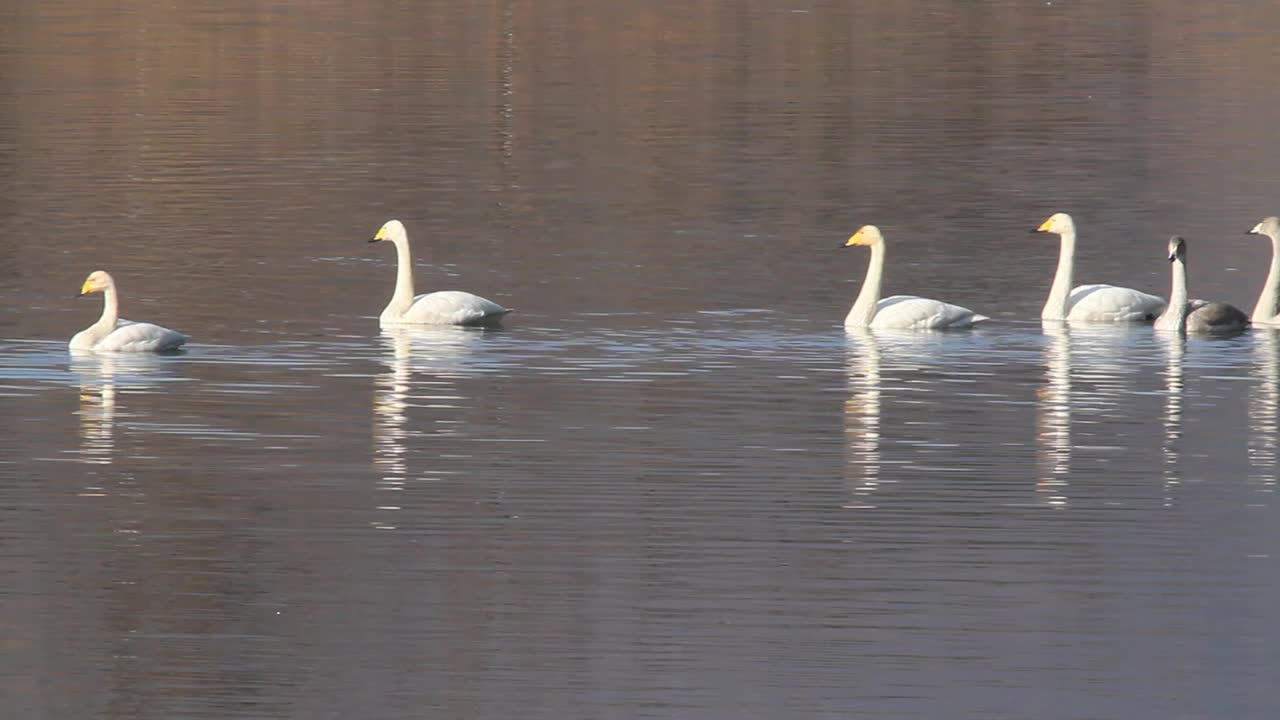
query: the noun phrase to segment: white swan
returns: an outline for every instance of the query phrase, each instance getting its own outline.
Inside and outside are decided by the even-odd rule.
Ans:
[[[1182,237],[1174,236],[1170,239],[1168,248],[1171,267],[1171,292],[1167,309],[1155,322],[1154,329],[1175,332],[1210,333],[1237,332],[1249,326],[1249,318],[1242,311],[1227,303],[1198,300],[1188,300],[1186,260],[1187,254],[1187,243]]]
[[[1084,285],[1072,288],[1076,232],[1073,220],[1067,213],[1056,213],[1030,232],[1049,232],[1061,235],[1060,257],[1052,286],[1041,316],[1042,320],[1056,320],[1111,322],[1144,321],[1154,319],[1164,311],[1166,304],[1162,298],[1132,289],[1102,284]]]
[[[966,308],[935,300],[913,296],[896,295],[880,300],[885,248],[883,236],[877,226],[865,225],[839,247],[849,247],[861,245],[870,247],[871,255],[863,285],[844,323],[846,328],[898,329],[935,329],[968,327],[989,318]]]
[[[150,323],[132,322],[118,317],[118,300],[116,287],[113,278],[107,272],[99,270],[90,274],[84,282],[78,297],[101,291],[104,295],[104,307],[100,319],[88,328],[76,334],[69,343],[69,349],[75,351],[116,352],[162,352],[175,350],[185,343],[187,338],[184,334]]]
[[[404,324],[475,325],[489,326],[496,325],[510,310],[484,298],[463,291],[440,291],[415,296],[411,253],[403,224],[397,220],[388,220],[368,242],[391,241],[397,249],[398,270],[395,290],[391,300],[379,317],[381,326]]]
[[[1251,317],[1252,323],[1256,325],[1280,325],[1280,279],[1280,219],[1273,216],[1265,219],[1253,227],[1248,234],[1258,234],[1268,236],[1272,245],[1272,259],[1269,272]]]

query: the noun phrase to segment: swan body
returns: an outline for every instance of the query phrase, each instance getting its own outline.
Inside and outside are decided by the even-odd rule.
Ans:
[[[90,274],[84,282],[78,297],[101,291],[104,296],[103,312],[99,320],[88,328],[76,334],[69,342],[69,349],[75,351],[112,352],[163,352],[176,350],[186,342],[187,338],[184,334],[155,324],[129,321],[118,317],[118,293],[113,279],[107,272],[99,270]]]
[[[1056,213],[1030,232],[1048,232],[1060,235],[1061,241],[1059,261],[1052,286],[1041,316],[1043,320],[1056,320],[1098,322],[1131,322],[1152,320],[1165,311],[1165,299],[1133,289],[1103,284],[1082,285],[1072,289],[1076,232],[1072,218],[1067,213]]]
[[[899,295],[881,299],[880,292],[882,281],[885,246],[882,234],[876,226],[868,225],[862,227],[840,247],[868,246],[872,252],[863,286],[844,322],[846,328],[900,329],[920,330],[969,327],[988,318],[964,307],[936,300],[914,296]]]
[[[1169,260],[1171,264],[1171,291],[1167,310],[1155,321],[1155,329],[1170,332],[1211,333],[1239,332],[1249,326],[1249,317],[1242,311],[1227,303],[1201,300],[1188,300],[1186,259],[1187,255],[1187,244],[1183,238],[1174,235],[1169,242]]]
[[[1249,234],[1265,235],[1270,239],[1272,246],[1272,259],[1269,272],[1251,316],[1252,323],[1256,325],[1280,326],[1280,218],[1272,216],[1255,225]]]
[[[397,251],[398,273],[393,297],[379,317],[380,325],[384,327],[405,324],[461,325],[495,326],[511,310],[484,298],[464,291],[439,291],[415,296],[411,253],[403,224],[397,220],[388,220],[369,242],[390,241],[395,245]]]

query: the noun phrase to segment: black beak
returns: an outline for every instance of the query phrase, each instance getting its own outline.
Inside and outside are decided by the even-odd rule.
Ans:
[[[83,292],[78,292],[72,296],[73,299],[77,298],[84,297],[88,294]]]
[[[836,246],[835,245],[835,249],[841,249],[853,246],[846,243],[841,243]]]
[[[1038,227],[1034,228],[1030,228],[1028,231],[1028,234],[1037,234],[1035,233],[1041,232]]]
[[[371,244],[374,243],[379,242],[382,240],[379,238],[372,238],[367,241],[367,242]]]
[[[1171,263],[1177,260],[1176,255],[1177,254],[1170,254],[1168,258],[1168,259]]]

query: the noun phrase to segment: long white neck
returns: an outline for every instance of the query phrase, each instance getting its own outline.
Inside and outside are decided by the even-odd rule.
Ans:
[[[884,242],[878,242],[870,246],[870,259],[862,287],[844,323],[846,327],[868,327],[876,314],[877,304],[880,298],[884,258]]]
[[[116,288],[112,285],[108,285],[103,292],[104,303],[101,317],[92,327],[96,333],[107,334],[115,329],[118,319],[118,298]]]
[[[393,242],[397,252],[397,262],[398,266],[395,290],[392,299],[383,311],[383,316],[403,314],[412,305],[414,297],[414,289],[413,268],[411,254],[407,239],[398,239]]]
[[[1042,311],[1042,320],[1066,320],[1068,312],[1068,303],[1073,277],[1074,256],[1076,239],[1075,229],[1072,227],[1065,230],[1060,237],[1060,255],[1057,268],[1048,298]]]
[[[73,350],[92,350],[98,343],[115,329],[118,321],[118,302],[117,293],[114,285],[109,285],[103,291],[103,310],[100,318],[86,329],[78,333],[70,340],[69,347]]]
[[[1171,263],[1171,291],[1166,311],[1155,321],[1154,328],[1158,330],[1173,331],[1184,331],[1187,312],[1187,288],[1186,265],[1180,260],[1176,260]]]
[[[1277,301],[1280,297],[1280,238],[1267,232],[1272,243],[1273,255],[1269,272],[1251,318],[1253,323],[1261,323],[1274,322],[1280,314],[1280,308]]]

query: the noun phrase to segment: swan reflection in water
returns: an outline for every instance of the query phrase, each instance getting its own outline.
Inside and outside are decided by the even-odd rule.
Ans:
[[[856,477],[850,477],[850,498],[844,506],[848,509],[864,509],[875,508],[870,499],[880,487],[881,441],[881,352],[879,342],[874,334],[867,330],[846,329],[847,349],[847,385],[849,393],[845,403],[845,443],[848,467],[857,469]]]
[[[1280,406],[1280,330],[1258,327],[1254,327],[1253,333],[1255,359],[1253,363],[1254,389],[1249,398],[1248,411],[1251,434],[1248,444],[1248,458],[1251,471],[1251,480],[1261,492],[1274,492],[1277,481],[1277,436],[1280,432],[1280,425],[1277,421]]]
[[[1165,361],[1164,378],[1165,382],[1164,407],[1162,422],[1164,431],[1162,447],[1164,455],[1163,484],[1163,505],[1169,508],[1174,502],[1176,489],[1181,483],[1181,473],[1179,467],[1183,412],[1184,374],[1183,367],[1186,339],[1179,333],[1162,332],[1156,331],[1157,343],[1164,345]]]
[[[1045,321],[1042,328],[1047,338],[1045,348],[1045,383],[1037,392],[1037,437],[1038,457],[1041,469],[1035,488],[1044,502],[1050,506],[1065,506],[1069,500],[1066,491],[1069,482],[1071,459],[1071,347],[1070,328],[1063,322]]]
[[[381,335],[387,369],[375,377],[373,403],[374,465],[382,470],[377,490],[387,493],[399,493],[405,489],[409,473],[408,460],[408,442],[414,437],[452,435],[462,432],[462,422],[438,417],[430,427],[413,429],[408,426],[410,408],[419,407],[446,411],[464,407],[465,401],[455,381],[482,371],[477,359],[477,349],[486,334],[501,331],[458,327],[402,327],[383,327]],[[392,514],[403,509],[400,500],[388,496],[376,505],[380,515],[372,526],[381,529],[396,529]]]
[[[1079,432],[1095,425],[1105,425],[1126,414],[1123,407],[1130,392],[1129,376],[1141,372],[1141,367],[1127,359],[1132,356],[1135,339],[1149,337],[1150,327],[1135,323],[1081,324],[1071,325],[1058,321],[1042,321],[1042,328],[1045,335],[1045,383],[1037,393],[1037,441],[1040,472],[1035,486],[1041,502],[1051,507],[1066,507],[1070,501],[1068,493],[1073,463],[1073,452],[1080,443]],[[1094,431],[1098,438],[1089,444],[1100,449],[1118,449],[1106,444],[1104,429]]]
[[[953,351],[955,343],[966,344],[971,341],[968,333],[919,331],[892,329],[845,328],[847,397],[844,410],[845,446],[849,498],[843,506],[847,509],[875,509],[874,496],[896,481],[883,475],[887,465],[894,464],[909,468],[909,461],[884,459],[885,434],[882,417],[887,391],[903,387],[904,378],[921,374]],[[917,397],[925,389],[915,385],[910,392]]]
[[[164,366],[174,360],[146,353],[110,353],[72,352],[69,368],[78,377],[81,456],[84,462],[92,464],[112,464],[115,448],[119,397],[125,389],[146,392],[147,388],[165,379]],[[101,488],[92,488],[90,494],[101,491]]]

